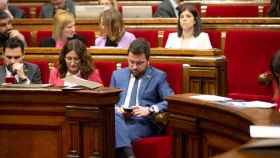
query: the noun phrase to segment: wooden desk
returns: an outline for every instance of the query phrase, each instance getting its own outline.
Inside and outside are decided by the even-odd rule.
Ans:
[[[280,124],[280,114],[273,109],[258,109],[254,108],[248,109],[244,109],[229,107],[218,103],[196,100],[189,97],[193,94],[182,94],[180,95],[166,97],[169,104],[168,111],[170,113],[169,120],[169,125],[173,130],[173,158],[207,158],[238,147],[252,139],[249,137],[249,125],[255,124],[256,125],[261,125]]]
[[[77,158],[77,156],[85,158],[89,158],[94,152],[103,158],[113,158],[115,145],[114,120],[114,106],[118,99],[118,94],[121,90],[110,88],[103,88],[92,91],[86,90],[65,92],[60,89],[47,88],[43,89],[37,89],[15,88],[9,89],[0,87],[0,144],[1,148],[0,153],[0,158],[16,158],[20,157],[31,158]]]

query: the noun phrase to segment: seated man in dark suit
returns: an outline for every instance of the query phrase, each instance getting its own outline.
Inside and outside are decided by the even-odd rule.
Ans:
[[[53,17],[58,9],[66,10],[67,11],[71,13],[75,16],[75,4],[73,0],[50,0],[50,3],[48,3],[42,6],[42,9],[40,15],[41,18],[53,18]]]
[[[184,1],[182,0],[165,0],[161,2],[158,7],[156,13],[155,11],[154,17],[169,18],[173,18],[178,17],[178,12],[177,8],[181,3],[182,2]]]
[[[153,114],[163,111],[167,108],[167,103],[164,99],[164,97],[175,94],[166,81],[166,74],[163,72],[149,65],[150,47],[146,41],[142,39],[136,39],[131,44],[128,50],[128,68],[124,68],[113,73],[110,86],[122,89],[123,90],[120,95],[120,99],[116,106],[115,113],[116,139],[117,157],[120,158],[126,157],[133,158],[134,156],[131,145],[131,143],[137,139],[153,135],[156,131],[156,127],[153,123]]]
[[[12,24],[12,20],[10,15],[4,11],[0,10],[0,47],[2,47],[8,38],[16,37],[17,38],[24,42],[25,46],[26,44],[25,39],[23,35],[17,30],[13,28]]]
[[[16,38],[9,38],[3,48],[3,54],[4,64],[0,66],[0,84],[5,83],[17,83],[22,84],[39,83],[37,84],[42,83],[41,78],[41,74],[38,66],[34,64],[32,64],[28,62],[23,62],[24,54],[24,43],[20,40]]]

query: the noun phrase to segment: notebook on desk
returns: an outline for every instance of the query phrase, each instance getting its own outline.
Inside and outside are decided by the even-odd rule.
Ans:
[[[152,16],[152,7],[150,6],[122,6],[123,19],[124,18],[151,18]]]
[[[105,7],[101,5],[77,5],[75,8],[76,12],[75,10],[76,16],[78,18],[83,18],[94,19],[98,18],[101,13],[105,10]]]

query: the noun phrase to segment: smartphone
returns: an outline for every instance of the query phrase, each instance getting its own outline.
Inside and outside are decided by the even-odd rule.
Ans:
[[[124,111],[128,113],[131,113],[133,110],[133,108],[123,108]]]

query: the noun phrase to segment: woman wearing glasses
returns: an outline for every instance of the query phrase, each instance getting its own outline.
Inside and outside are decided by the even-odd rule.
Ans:
[[[50,72],[50,76],[49,83],[53,84],[55,86],[68,86],[72,84],[65,82],[64,82],[63,78],[73,75],[84,79],[97,82],[102,84],[102,82],[98,69],[95,69],[91,58],[87,53],[87,49],[85,44],[81,41],[78,39],[72,39],[67,42],[62,49],[59,58],[59,62],[57,68],[55,68]]]

